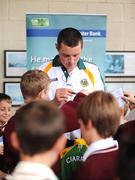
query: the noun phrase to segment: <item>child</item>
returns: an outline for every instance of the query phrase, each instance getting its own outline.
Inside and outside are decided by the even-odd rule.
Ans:
[[[0,93],[0,155],[4,154],[3,153],[3,133],[5,126],[9,119],[11,115],[12,100],[11,100],[10,96],[7,95],[3,93]]]
[[[101,91],[96,91],[85,97],[85,98],[80,105],[78,111],[79,122],[80,124],[82,135],[86,142],[89,146],[85,153],[83,157],[83,162],[77,171],[75,172],[74,179],[80,180],[85,179],[93,180],[114,179],[115,175],[115,171],[118,151],[118,142],[114,141],[112,137],[117,129],[120,123],[120,117],[121,115],[119,106],[115,98],[109,93],[108,93]]]
[[[3,93],[0,93],[0,170],[4,169],[3,168],[3,133],[5,126],[7,123],[11,115],[12,110],[11,112],[12,102],[11,97]]]
[[[46,179],[53,180],[57,180],[57,178],[51,169],[52,166],[55,162],[60,152],[64,147],[66,142],[66,138],[64,136],[64,119],[61,113],[57,107],[53,103],[41,100],[34,101],[20,108],[16,114],[16,120],[15,118],[16,126],[16,132],[12,133],[11,137],[12,141],[14,147],[20,150],[20,154],[21,160],[17,165],[11,176],[9,174],[6,178],[7,180],[30,179],[34,180],[39,179],[41,180]]]
[[[24,100],[25,103],[28,103],[32,101],[43,99],[48,99],[48,92],[49,86],[51,82],[47,74],[42,71],[38,70],[30,70],[23,74],[23,75],[20,82],[21,90]],[[5,128],[4,133],[4,139],[3,137],[4,145],[4,155],[5,163],[3,171],[7,173],[10,173],[14,168],[19,160],[19,154],[17,150],[12,146],[11,139],[10,137],[12,132],[15,130],[15,125],[16,113],[8,122]]]

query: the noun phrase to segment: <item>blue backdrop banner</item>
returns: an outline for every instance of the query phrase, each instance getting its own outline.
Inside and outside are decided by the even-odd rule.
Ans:
[[[67,27],[73,27],[79,30],[81,33],[83,37],[84,45],[81,57],[84,61],[94,63],[98,66],[104,78],[105,53],[106,33],[106,19],[107,19],[106,15],[100,15],[78,14],[27,14],[26,17],[26,22],[27,44],[27,55],[28,69],[33,69],[37,68],[44,63],[52,60],[57,53],[55,46],[57,38],[57,36],[60,30]]]

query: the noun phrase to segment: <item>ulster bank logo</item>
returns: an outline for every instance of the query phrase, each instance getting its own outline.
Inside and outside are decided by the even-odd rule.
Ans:
[[[48,27],[49,25],[49,19],[47,18],[35,18],[31,19],[31,22],[30,23],[31,27]]]

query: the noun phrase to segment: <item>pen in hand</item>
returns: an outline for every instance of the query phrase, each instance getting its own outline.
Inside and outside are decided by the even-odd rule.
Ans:
[[[72,94],[76,94],[78,93],[72,92],[70,93]]]

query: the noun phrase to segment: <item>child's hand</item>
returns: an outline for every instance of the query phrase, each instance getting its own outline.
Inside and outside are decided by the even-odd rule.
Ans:
[[[4,151],[3,145],[0,145],[0,155],[3,155],[3,149]]]

